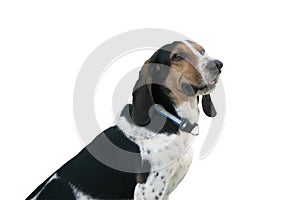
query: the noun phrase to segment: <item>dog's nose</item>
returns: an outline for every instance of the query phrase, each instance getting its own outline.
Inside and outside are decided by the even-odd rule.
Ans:
[[[222,62],[218,60],[214,60],[214,62],[216,65],[219,71],[220,73],[221,71],[222,66],[223,68],[223,63]]]
[[[221,61],[217,60],[212,60],[214,61],[210,61],[207,66],[207,67],[210,72],[214,72],[212,73],[219,71],[217,72],[221,73],[221,68],[223,67],[223,63]]]

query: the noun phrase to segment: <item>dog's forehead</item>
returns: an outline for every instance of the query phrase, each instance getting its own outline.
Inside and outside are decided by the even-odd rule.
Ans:
[[[195,42],[187,40],[185,41],[176,41],[161,48],[162,49],[170,52],[170,57],[174,56],[173,55],[178,53],[179,54],[190,55],[194,54],[199,55],[199,53],[204,51],[204,48],[200,45]]]
[[[183,41],[174,41],[173,43],[167,44],[158,49],[149,59],[144,62],[147,63],[158,63],[168,65],[170,65],[171,59],[175,56],[173,55],[178,54],[184,58],[189,60],[191,61],[195,61],[204,55],[204,48],[195,42],[187,40]]]
[[[200,45],[195,42],[187,40],[188,41],[183,41],[178,44],[175,49],[181,49],[185,51],[192,51],[194,49],[199,52],[200,52],[205,49]]]
[[[191,51],[191,47],[197,50],[198,51],[204,50],[204,48],[200,45],[198,43],[188,40],[184,40],[186,41],[174,41],[173,43],[165,45],[162,47],[160,49],[172,52],[175,51],[180,50]]]

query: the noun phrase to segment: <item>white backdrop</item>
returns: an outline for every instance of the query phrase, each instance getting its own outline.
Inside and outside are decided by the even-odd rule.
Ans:
[[[229,199],[233,200],[274,199],[299,199],[300,172],[299,91],[299,60],[300,32],[299,23],[300,15],[296,1],[289,0],[283,1],[216,1],[133,1],[112,1],[104,3],[97,1],[12,1],[0,3],[0,148],[1,162],[0,167],[1,199],[23,199],[28,195],[48,176],[82,149],[83,145],[78,137],[73,119],[72,106],[74,84],[82,63],[93,50],[104,41],[117,34],[134,29],[151,27],[170,29],[188,36],[206,48],[210,55],[224,61],[222,77],[227,101],[225,122],[221,139],[212,153],[204,160],[198,160],[201,135],[194,144],[195,156],[193,163],[186,177],[172,195],[170,199],[201,199],[210,200]],[[95,104],[98,120],[107,125],[112,123],[110,117],[109,111],[98,110]],[[127,63],[143,61],[151,55],[151,51],[127,58]],[[205,126],[200,127],[200,131],[205,129]]]

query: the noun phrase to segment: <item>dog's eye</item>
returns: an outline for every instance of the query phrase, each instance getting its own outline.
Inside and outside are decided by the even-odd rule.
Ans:
[[[201,55],[204,55],[205,51],[203,48],[200,52]]]
[[[182,58],[179,54],[175,54],[172,58],[173,61],[179,61],[183,60],[183,56]]]

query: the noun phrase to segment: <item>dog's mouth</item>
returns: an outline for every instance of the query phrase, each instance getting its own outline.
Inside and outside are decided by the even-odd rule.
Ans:
[[[194,89],[196,94],[199,95],[205,95],[210,93],[215,89],[216,85],[216,83],[209,83],[205,85],[200,87],[196,87],[192,86]]]
[[[197,86],[186,83],[182,83],[182,89],[185,94],[189,96],[201,95],[205,95],[210,93],[215,89],[216,85],[216,81],[215,81],[211,83],[206,83],[206,84],[201,86]]]

